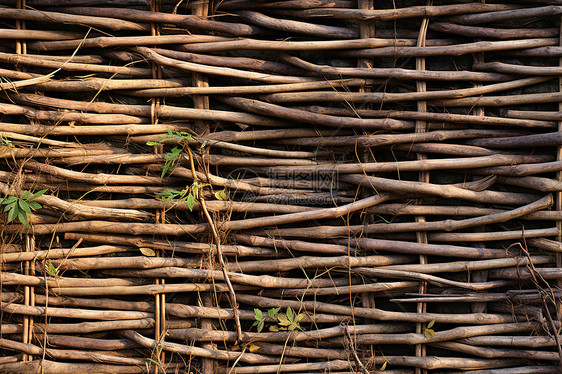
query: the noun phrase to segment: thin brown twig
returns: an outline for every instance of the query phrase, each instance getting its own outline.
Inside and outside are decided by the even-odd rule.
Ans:
[[[204,197],[200,194],[199,198],[200,200],[202,210],[209,224],[216,245],[218,257],[221,265],[224,278],[228,288],[234,315],[239,342],[242,340],[242,332],[237,303],[236,295],[228,274],[227,268],[222,251],[220,238],[213,220],[207,208]],[[189,155],[190,167],[196,182],[198,179],[195,171],[194,158],[190,149],[186,148]]]

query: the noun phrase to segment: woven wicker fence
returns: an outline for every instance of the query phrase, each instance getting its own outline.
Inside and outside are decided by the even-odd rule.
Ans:
[[[214,0],[0,0],[0,154],[1,250],[0,373],[390,373],[558,373],[561,366],[561,292],[562,152],[560,0],[521,0],[482,2],[338,0]]]

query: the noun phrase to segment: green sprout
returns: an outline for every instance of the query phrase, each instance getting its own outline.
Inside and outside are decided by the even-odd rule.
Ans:
[[[265,317],[260,309],[254,309],[254,317],[255,321],[252,326],[257,326],[257,331],[258,333],[262,331],[267,321],[275,323],[269,327],[269,331],[276,332],[283,330],[292,331],[296,329],[302,330],[300,323],[304,317],[304,313],[295,313],[289,306],[285,313],[281,313],[279,308],[272,308],[267,311],[267,315]]]
[[[0,204],[5,205],[4,212],[8,212],[7,222],[12,222],[17,218],[25,227],[29,227],[28,214],[32,214],[32,211],[42,208],[42,205],[35,201],[34,200],[44,194],[48,190],[44,189],[34,193],[26,191],[19,197],[11,195],[1,200]]]
[[[178,132],[175,132],[169,129],[168,128],[168,133],[159,142],[149,141],[145,144],[152,146],[162,145],[165,140],[172,139],[176,139],[181,146],[172,148],[170,152],[164,155],[165,163],[161,175],[162,179],[170,169],[176,166],[178,160],[181,154],[185,149],[188,145],[188,141],[192,138],[191,134],[182,131]]]

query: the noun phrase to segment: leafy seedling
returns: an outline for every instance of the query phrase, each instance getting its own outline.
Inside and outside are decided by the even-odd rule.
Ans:
[[[255,316],[254,314],[255,321],[252,326],[257,326],[257,331],[258,333],[262,331],[265,324],[265,319],[261,310],[256,308],[254,310]]]
[[[13,145],[12,141],[0,134],[0,146],[4,146],[12,148],[14,147],[14,143]]]
[[[28,215],[33,211],[41,208],[43,206],[34,200],[44,194],[48,190],[44,189],[33,194],[29,191],[25,191],[20,197],[14,196],[9,196],[1,200],[0,204],[5,205],[4,212],[8,212],[8,222],[12,222],[17,218],[25,227],[29,227]]]
[[[267,311],[267,315],[264,315],[262,311],[256,308],[254,311],[255,315],[254,316],[255,321],[252,326],[257,326],[257,332],[261,332],[263,329],[267,321],[271,321],[273,322],[278,321],[277,316],[281,308],[272,308]],[[270,326],[270,331],[279,331],[277,330],[271,329],[275,326]]]
[[[275,318],[275,317],[280,310],[280,308],[272,308],[268,310],[268,315],[273,321]]]
[[[170,152],[165,154],[164,157],[166,161],[162,170],[161,177],[163,179],[165,175],[171,167],[175,166],[183,150],[182,148],[174,147]]]
[[[300,321],[305,317],[303,313],[296,314],[289,306],[285,313],[276,313],[276,317],[278,321],[278,330],[285,330],[292,331],[296,329],[302,330],[300,325]]]
[[[163,179],[167,172],[176,165],[179,158],[181,154],[185,149],[188,145],[188,141],[192,138],[191,134],[182,131],[178,132],[175,132],[169,129],[168,128],[168,133],[163,137],[161,141],[157,142],[151,141],[146,142],[147,145],[152,146],[162,145],[164,140],[172,139],[176,139],[180,145],[180,147],[175,147],[169,152],[164,155],[165,163],[161,175]]]
[[[435,331],[432,328],[435,322],[435,320],[431,320],[433,321],[429,322],[427,326],[424,330],[424,335],[428,338],[430,338],[434,336],[435,335]]]
[[[172,189],[168,189],[160,193],[155,194],[161,197],[163,202],[167,203],[171,201],[176,198],[179,199],[183,198],[187,191],[185,188],[180,191]]]
[[[58,268],[57,268],[49,261],[46,265],[46,269],[47,273],[53,276],[57,276],[58,274]]]
[[[207,183],[200,183],[195,181],[190,187],[180,190],[168,189],[164,191],[156,194],[161,198],[163,202],[168,203],[175,199],[186,202],[189,210],[192,211],[195,205],[195,203],[199,201],[200,194],[200,190],[206,187],[210,187],[211,185]],[[227,198],[225,190],[218,192],[219,196],[215,192],[215,197]]]

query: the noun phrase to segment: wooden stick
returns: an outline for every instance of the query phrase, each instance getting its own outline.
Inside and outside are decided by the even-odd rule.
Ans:
[[[553,122],[557,118],[550,118],[546,117],[542,118],[521,117],[510,116],[509,112],[521,112],[519,111],[506,111],[506,116],[511,118],[488,116],[477,116],[466,114],[445,113],[431,112],[406,111],[382,110],[356,109],[352,110],[339,108],[332,108],[316,106],[307,106],[302,108],[317,113],[333,115],[348,116],[360,115],[362,117],[387,117],[399,119],[419,120],[477,124],[487,126],[541,127],[557,127]],[[550,114],[556,117],[556,112],[545,112]],[[516,120],[519,118],[523,118],[526,120]]]
[[[157,63],[169,66],[183,70],[191,71],[195,72],[223,76],[227,76],[259,81],[269,83],[299,83],[313,81],[318,79],[303,77],[275,76],[270,74],[249,72],[230,68],[201,65],[189,62],[176,60],[168,57],[162,56],[150,49],[145,47],[137,47],[134,49],[148,59]]]
[[[285,32],[302,34],[326,38],[329,39],[351,39],[356,38],[359,36],[357,31],[346,27],[330,26],[320,25],[286,19],[278,19],[253,11],[244,10],[236,12],[243,20],[257,25],[263,27]]]
[[[92,278],[86,278],[56,277],[50,277],[16,274],[18,273],[4,272],[0,276],[4,285],[19,285],[36,286],[61,287],[71,287],[122,286],[128,286],[137,285],[142,282],[137,279],[109,278],[104,279]]]
[[[472,65],[474,68],[480,70],[488,70],[496,72],[513,74],[526,75],[560,75],[562,72],[562,67],[551,67],[543,66],[539,67],[518,65],[514,64],[508,64],[499,62],[494,62],[480,63]]]
[[[38,67],[64,70],[67,71],[85,71],[90,72],[105,73],[145,77],[149,75],[149,70],[144,68],[121,66],[115,66],[92,64],[88,64],[54,60],[42,59],[38,59],[30,55],[19,55],[0,52],[0,61],[12,64],[19,64]],[[45,83],[48,79],[33,78],[37,83]],[[30,47],[32,47],[33,43],[30,43]],[[16,87],[18,87],[16,81]]]
[[[506,240],[530,238],[537,237],[554,236],[559,235],[560,231],[557,227],[550,228],[529,230],[513,231],[490,232],[476,233],[457,233],[453,234],[445,233],[434,233],[430,234],[431,239],[437,241],[449,241],[453,242],[462,241],[487,241]]]
[[[528,29],[524,28],[516,29],[514,28],[506,29],[487,27],[481,27],[462,25],[446,22],[436,22],[429,25],[430,30],[455,34],[465,36],[503,39],[524,38],[550,38],[559,36],[559,30],[554,28],[544,29]]]
[[[92,310],[69,308],[58,308],[49,306],[48,308],[44,308],[37,306],[27,306],[19,304],[14,304],[2,303],[3,310],[7,313],[52,317],[83,319],[92,319],[112,321],[117,320],[126,320],[139,319],[154,318],[154,314],[152,313],[133,311],[114,311]]]
[[[358,103],[365,102],[382,103],[421,100],[439,100],[475,96],[517,88],[542,83],[551,79],[551,77],[531,77],[508,82],[496,83],[483,86],[450,90],[403,93],[371,92],[365,93],[324,91],[302,92],[294,93],[296,92],[281,93],[265,95],[264,99],[270,102],[277,103],[299,102],[322,101],[339,101],[343,100]]]
[[[38,95],[24,94],[11,94],[10,97],[23,103],[30,105],[40,105],[57,108],[68,109],[101,113],[127,114],[132,115],[150,117],[150,106],[144,105],[126,105],[101,102],[84,102],[71,100],[50,98]],[[158,117],[168,118],[197,119],[223,121],[229,121],[264,126],[277,126],[283,123],[266,117],[249,114],[226,111],[196,109],[181,107],[174,107],[165,105],[161,105],[157,110]]]
[[[405,130],[413,128],[411,122],[389,119],[372,119],[344,118],[312,113],[300,110],[288,108],[256,100],[241,98],[243,97],[223,97],[221,100],[232,106],[255,113],[262,113],[271,116],[281,118],[288,120],[299,121],[311,124],[338,128],[352,128],[375,129],[398,130]]]
[[[315,311],[354,316],[379,320],[386,320],[416,322],[429,322],[435,318],[435,322],[444,323],[464,324],[462,323],[480,324],[510,323],[514,321],[511,316],[487,314],[449,314],[396,312],[373,308],[349,307],[341,305],[332,304],[315,301],[296,301],[272,299],[263,297],[242,294],[238,294],[239,302],[262,307],[290,307],[296,310],[304,309],[311,313]]]
[[[32,373],[53,374],[86,374],[94,372],[102,373],[131,374],[142,373],[146,371],[144,367],[136,365],[118,365],[94,363],[70,363],[45,360],[33,360],[35,361],[24,362],[20,362],[3,365],[3,371],[7,374]]]
[[[65,31],[45,30],[37,30],[27,29],[23,30],[15,29],[0,29],[0,37],[3,39],[20,39],[43,40],[56,40],[75,39],[80,38],[83,36],[81,33]]]
[[[145,23],[152,22],[157,23],[172,24],[184,28],[223,33],[238,36],[250,36],[260,33],[261,29],[248,24],[229,22],[221,22],[210,19],[205,19],[192,15],[169,13],[154,11],[147,11],[130,8],[112,8],[110,7],[98,8],[82,5],[82,3],[76,3],[81,7],[64,7],[59,9],[66,13],[77,14],[98,17],[117,17],[122,20],[126,20]]]
[[[461,44],[438,46],[415,47],[399,46],[379,48],[363,49],[339,52],[338,55],[357,58],[394,57],[419,57],[442,56],[460,56],[472,53],[489,52],[517,51],[526,49],[558,45],[554,38],[547,38],[535,39],[527,39],[503,41],[483,41]]]
[[[363,85],[367,82],[362,79],[341,79],[337,80],[317,81],[298,83],[272,84],[266,85],[239,86],[207,87],[191,87],[165,88],[145,89],[126,92],[134,96],[147,97],[180,97],[198,94],[203,94],[208,95],[215,94],[219,95],[248,94],[261,94],[296,91],[313,89],[337,87],[359,86]]]
[[[117,295],[154,295],[160,293],[195,292],[207,291],[222,292],[228,292],[228,287],[224,284],[162,284],[158,285],[130,286],[87,287],[74,288],[64,287],[53,287],[49,289],[54,295],[70,296],[94,296]],[[253,289],[256,287],[237,286],[235,290],[246,290]]]
[[[173,252],[202,254],[200,253],[212,253],[215,249],[211,244],[205,243],[190,242],[154,239],[140,236],[110,235],[105,235],[78,233],[66,233],[64,237],[70,240],[78,240],[81,238],[88,242],[109,243],[135,247],[145,247]],[[279,252],[265,248],[255,247],[249,247],[237,245],[223,245],[223,252],[228,255],[234,255],[242,257],[249,256],[277,257]]]
[[[303,69],[323,75],[342,77],[378,78],[411,79],[441,80],[468,81],[487,81],[491,82],[507,80],[509,77],[504,75],[491,73],[479,73],[468,71],[431,71],[425,70],[421,71],[408,69],[394,68],[349,68],[335,67],[324,65],[316,65],[293,56],[286,55],[282,55],[283,60]]]
[[[344,335],[346,330],[353,334],[373,334],[377,333],[381,334],[405,332],[410,327],[406,324],[397,324],[381,324],[336,326],[327,328],[323,328],[307,331],[302,331],[262,332],[258,333],[252,332],[244,332],[243,337],[243,341],[282,342],[301,342],[318,340],[331,338]],[[191,328],[187,329],[175,329],[169,331],[171,337],[185,341],[189,340],[202,341],[235,341],[237,337],[236,333],[232,331],[216,330],[206,330],[198,328]]]
[[[521,94],[497,96],[487,96],[476,98],[464,98],[458,99],[436,100],[435,105],[456,107],[463,106],[471,106],[476,105],[496,107],[512,105],[522,105],[536,103],[545,103],[560,102],[562,97],[562,93],[556,92],[552,93]]]
[[[511,357],[522,358],[536,360],[559,360],[559,356],[557,352],[534,351],[518,349],[507,349],[489,348],[475,347],[465,344],[454,342],[444,342],[440,343],[435,343],[431,345],[441,348],[474,355],[476,356],[489,358],[504,357],[502,358]]]
[[[409,181],[397,181],[383,178],[351,174],[339,176],[339,179],[345,182],[354,183],[362,186],[369,187],[375,190],[383,190],[403,193],[426,194],[440,196],[446,198],[454,198],[471,201],[480,202],[484,202],[501,201],[505,204],[519,204],[523,202],[527,204],[536,199],[531,200],[531,196],[527,194],[490,191],[471,191],[449,185],[424,184],[424,183]]]
[[[475,24],[495,22],[531,17],[541,17],[562,14],[562,7],[560,6],[552,5],[541,7],[520,9],[504,10],[488,14],[481,14],[461,15],[450,18],[451,21],[470,25]]]
[[[227,272],[228,278],[234,283],[272,288],[285,289],[313,287],[311,288],[327,287],[346,284],[348,280],[342,279],[303,279],[297,278],[277,277],[266,275],[261,275],[257,276],[232,272]],[[195,269],[190,269],[175,267],[168,267],[166,268],[159,268],[143,270],[129,270],[107,271],[103,273],[110,275],[117,275],[117,272],[123,276],[131,276],[160,278],[181,278],[201,280],[206,280],[210,279],[217,280],[225,280],[223,272],[215,270]]]
[[[159,344],[163,350],[186,355],[200,357],[210,358],[222,360],[237,360],[240,356],[241,361],[253,364],[262,363],[273,363],[277,361],[277,357],[272,357],[258,354],[248,353],[241,354],[233,351],[226,351],[214,349],[203,348],[168,342],[157,342],[153,339],[147,338],[132,330],[126,330],[119,332],[119,334],[147,348],[153,349]]]
[[[20,262],[36,260],[51,259],[56,259],[72,257],[93,256],[114,253],[126,252],[131,250],[132,248],[107,245],[103,245],[95,247],[76,248],[64,249],[54,249],[30,251],[18,253],[0,253],[0,263],[9,262]]]
[[[458,158],[408,161],[364,163],[351,163],[326,165],[316,163],[315,165],[291,165],[291,170],[305,174],[312,173],[329,174],[367,173],[390,172],[423,171],[455,169],[470,169],[480,167],[507,165],[511,165],[521,162],[525,162],[528,156],[506,155],[496,154],[490,156]],[[274,167],[267,168],[268,173],[280,173],[289,171],[288,167]]]
[[[562,114],[557,111],[535,111],[513,110],[505,110],[504,112],[506,117],[513,118],[532,119],[547,120],[558,121],[562,120]]]
[[[494,13],[499,11],[518,8],[512,5],[494,4],[468,3],[466,4],[460,4],[436,6],[413,6],[396,9],[379,9],[375,10],[353,9],[340,9],[336,8],[322,9],[310,9],[299,12],[299,16],[304,17],[323,17],[346,18],[389,21],[397,19],[421,17],[429,17],[473,13],[489,12]]]
[[[412,271],[423,273],[459,272],[468,271],[474,271],[488,269],[527,265],[531,262],[536,265],[543,264],[552,264],[553,258],[549,256],[532,256],[531,259],[525,258],[503,258],[482,260],[460,261],[455,261],[443,263],[423,264],[424,265],[414,264],[392,265],[383,265],[380,269],[390,269]]]
[[[152,328],[155,323],[154,319],[150,318],[144,319],[126,320],[91,322],[83,322],[66,324],[56,323],[47,324],[46,328],[41,324],[34,324],[34,329],[36,333],[59,334],[84,334],[96,332],[102,332],[127,329],[134,329],[138,330],[143,329]],[[3,332],[7,334],[21,332],[19,326],[11,325],[14,327],[8,328],[4,328],[7,326],[3,326]]]
[[[132,22],[113,18],[97,17],[63,14],[65,13],[43,11],[27,9],[18,9],[2,8],[0,11],[0,17],[14,19],[27,20],[40,22],[70,24],[113,30],[145,31],[147,27]]]
[[[28,44],[31,49],[42,51],[63,50],[68,49],[72,50],[78,48],[105,48],[129,46],[150,45],[175,44],[214,42],[230,40],[230,38],[206,35],[178,35],[164,35],[142,36],[103,37],[98,37],[87,39],[81,39],[57,41],[41,41]]]

